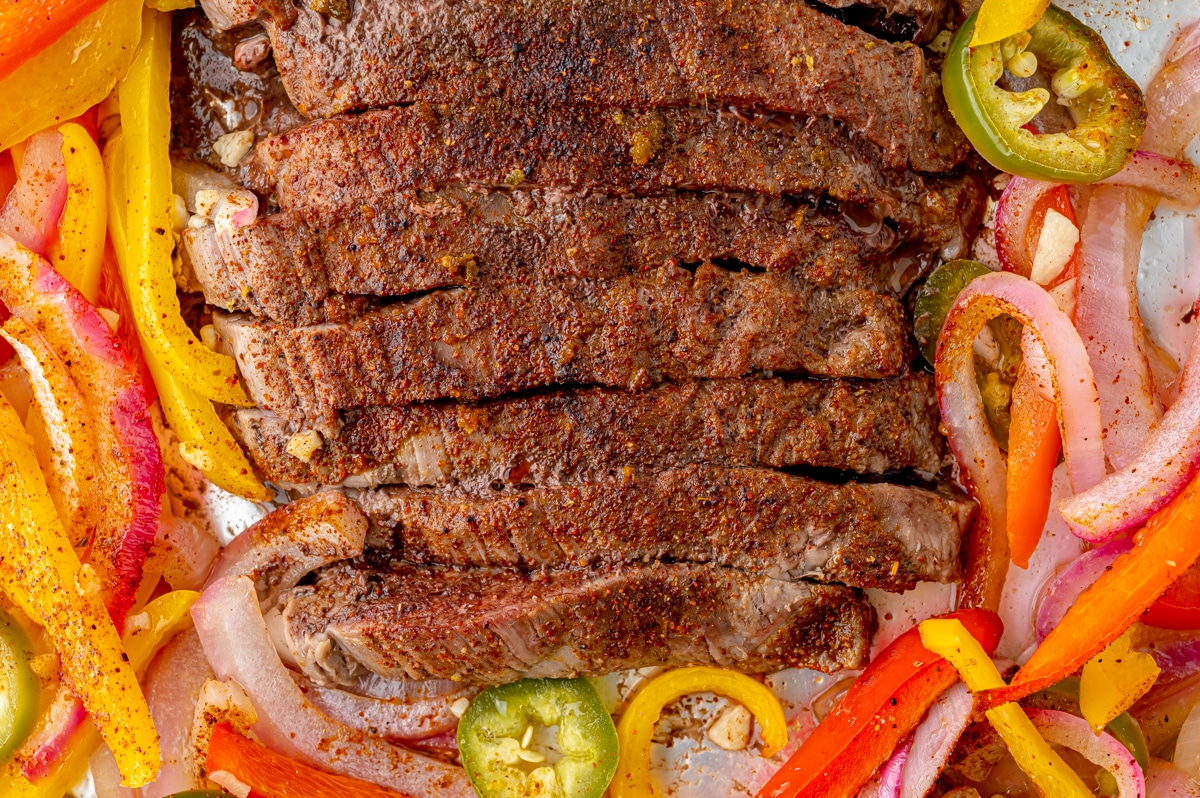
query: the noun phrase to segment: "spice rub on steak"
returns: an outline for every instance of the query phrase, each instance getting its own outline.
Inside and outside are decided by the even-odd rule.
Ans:
[[[281,209],[319,214],[374,204],[377,198],[407,189],[424,189],[461,183],[487,187],[556,188],[581,193],[649,195],[680,189],[762,193],[771,196],[809,192],[871,208],[877,217],[890,219],[902,226],[918,225],[926,215],[950,212],[946,184],[972,178],[947,178],[887,167],[878,148],[830,120],[799,120],[771,115],[747,115],[719,110],[719,106],[641,111],[572,107],[525,108],[491,100],[465,106],[434,106],[424,103],[317,121],[262,141],[242,168],[248,181],[261,195],[274,195]]]
[[[881,378],[904,373],[912,357],[903,310],[895,299],[867,291],[819,289],[781,275],[728,271],[704,263],[694,273],[670,264],[651,274],[604,281],[568,280],[552,283],[533,279],[496,286],[447,289],[369,312],[351,322],[289,328],[217,314],[217,331],[237,359],[249,393],[257,403],[294,421],[330,419],[342,409],[405,404],[445,398],[476,400],[539,387],[568,383],[643,389],[660,382],[743,376],[759,372],[799,373],[819,376]]]
[[[875,382],[766,379],[716,380],[684,384],[664,384],[642,392],[599,389],[560,391],[468,404],[442,402],[409,406],[349,410],[340,414],[341,428],[303,461],[287,451],[295,426],[263,410],[240,410],[233,414],[229,422],[258,470],[269,480],[283,484],[454,486],[480,493],[492,486],[554,486],[620,477],[626,467],[649,473],[701,463],[717,466],[782,468],[807,466],[876,474],[905,469],[938,472],[943,458],[943,441],[938,431],[937,401],[933,376],[920,374]]]
[[[841,209],[795,197],[771,198],[753,194],[676,192],[650,197],[582,195],[566,190],[498,190],[454,185],[430,191],[408,189],[377,197],[365,204],[318,215],[284,211],[222,235],[211,225],[185,230],[184,240],[189,260],[211,305],[293,325],[346,320],[363,307],[357,295],[396,297],[440,287],[531,278],[550,279],[569,276],[598,279],[651,271],[673,259],[686,264],[721,259],[798,277],[819,286],[865,289],[902,295],[919,272],[896,266],[908,251],[944,250],[957,257],[978,226],[982,195],[978,182],[963,179],[942,184],[944,203],[928,207],[916,225],[902,229],[859,208]]]
[[[332,116],[346,111],[418,102],[466,105],[483,98],[499,98],[509,106],[578,105],[604,107],[732,106],[838,120],[857,135],[884,149],[890,164],[928,171],[946,170],[966,156],[968,145],[942,103],[939,74],[928,66],[921,48],[889,44],[796,0],[546,0],[542,3],[514,0],[355,0],[344,21],[284,0],[258,4],[243,0],[205,0],[204,6],[219,28],[263,17],[284,84],[295,105],[308,116]]]
[[[884,484],[833,484],[764,469],[691,466],[643,475],[631,468],[620,477],[592,483],[474,495],[460,490],[391,487],[359,492],[355,501],[379,528],[391,533],[388,548],[391,557],[414,563],[470,567],[503,566],[527,571],[654,561],[709,563],[782,579],[808,579],[904,592],[922,581],[949,582],[958,577],[959,540],[974,508],[971,501],[913,487]]]
[[[653,563],[556,571],[528,575],[514,570],[477,568],[465,571],[398,564],[374,566],[356,561],[332,565],[319,572],[314,584],[294,588],[283,597],[283,632],[294,658],[304,672],[320,684],[350,685],[367,672],[391,678],[447,678],[481,684],[498,684],[526,677],[566,677],[650,666],[710,664],[758,674],[796,666],[828,671],[864,665],[877,616],[861,592],[853,588],[782,580],[711,565]]]

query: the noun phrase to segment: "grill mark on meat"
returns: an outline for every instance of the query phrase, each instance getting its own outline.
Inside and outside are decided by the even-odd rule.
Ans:
[[[884,484],[832,484],[763,469],[731,469],[693,466],[593,483],[480,496],[457,490],[390,488],[362,492],[355,498],[372,521],[390,535],[388,555],[413,563],[461,566],[505,566],[527,571],[654,561],[712,563],[781,579],[809,579],[896,591],[909,590],[922,581],[949,582],[958,577],[959,540],[974,508],[970,501],[916,488]]]
[[[764,371],[838,377],[885,378],[903,373],[911,359],[903,310],[894,298],[866,291],[820,289],[778,275],[728,271],[704,264],[694,274],[676,266],[664,266],[651,275],[622,277],[609,281],[540,282],[536,277],[494,286],[447,289],[367,313],[349,323],[315,325],[289,329],[262,323],[217,326],[237,357],[242,373],[279,367],[279,356],[285,357],[295,402],[257,389],[259,378],[246,380],[256,403],[295,420],[330,420],[342,409],[403,404],[446,398],[476,400],[543,386],[572,383],[643,389],[659,382],[743,376]],[[275,357],[246,357],[247,340],[275,343]]]
[[[597,279],[650,271],[673,259],[686,263],[725,259],[776,272],[791,273],[818,286],[866,289],[901,296],[910,284],[888,261],[902,241],[916,239],[924,249],[937,249],[966,240],[973,233],[982,195],[975,180],[945,184],[946,207],[958,211],[943,218],[931,212],[917,229],[898,232],[880,220],[863,227],[830,208],[814,208],[804,200],[740,194],[679,192],[657,197],[582,196],[562,191],[501,191],[451,185],[432,192],[407,190],[325,215],[277,213],[220,238],[212,226],[184,231],[185,248],[210,304],[229,310],[240,310],[293,326],[351,319],[368,305],[357,295],[396,296],[475,282],[504,283],[523,276],[551,279],[570,276]]]
[[[619,477],[626,466],[641,474],[706,462],[714,466],[782,468],[808,466],[875,474],[904,469],[938,472],[944,445],[937,428],[935,383],[929,374],[915,374],[881,382],[793,381],[778,379],[715,380],[681,385],[667,384],[639,393],[602,389],[564,391],[496,400],[474,405],[441,402],[421,405],[353,410],[341,414],[342,427],[306,463],[285,452],[295,427],[263,410],[238,410],[229,421],[259,471],[272,482],[295,485],[317,483],[366,487],[388,483],[412,486],[455,485],[478,494],[494,483],[511,486],[530,484],[549,487]]]
[[[795,666],[830,671],[864,665],[877,617],[861,592],[853,588],[778,580],[709,565],[655,564],[549,572],[532,576],[513,571],[482,569],[463,571],[399,565],[383,570],[353,563],[342,563],[323,569],[314,585],[294,588],[285,599],[283,612],[287,641],[303,671],[319,683],[349,685],[366,671],[393,678],[447,678],[482,684],[504,683],[525,677],[559,677],[606,674],[626,668],[710,664],[758,674]]]
[[[378,197],[406,189],[462,183],[496,187],[518,184],[523,188],[569,187],[581,193],[651,195],[678,188],[770,194],[822,193],[837,200],[866,206],[879,218],[890,218],[902,226],[918,225],[926,214],[950,211],[941,179],[884,166],[879,149],[830,120],[753,117],[696,107],[634,112],[574,107],[526,108],[491,101],[467,106],[430,106],[425,103],[317,121],[260,143],[244,171],[255,189],[265,195],[274,193],[282,209],[320,214],[376,202]]]
[[[646,108],[691,105],[737,106],[836,119],[886,151],[890,164],[940,172],[959,162],[969,149],[942,102],[938,72],[928,67],[921,48],[891,45],[796,0],[707,0],[703,2],[620,0],[550,0],[533,4],[487,0],[357,0],[346,24],[298,6],[281,19],[268,14],[264,20],[287,92],[300,110],[308,116],[332,116],[348,110],[383,107],[419,101],[464,104],[493,96],[512,106],[573,105]]]

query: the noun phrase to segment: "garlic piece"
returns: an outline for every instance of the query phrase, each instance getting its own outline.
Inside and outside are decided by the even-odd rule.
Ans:
[[[1046,214],[1036,248],[1031,271],[1031,280],[1045,287],[1060,276],[1073,255],[1080,238],[1079,229],[1064,215],[1053,209],[1049,209]]]
[[[254,144],[254,132],[247,130],[238,130],[221,136],[212,145],[222,164],[230,168],[238,166]]]
[[[749,710],[738,703],[729,707],[710,725],[707,731],[707,737],[717,746],[728,751],[737,751],[744,750],[749,744],[752,728],[753,717]]]

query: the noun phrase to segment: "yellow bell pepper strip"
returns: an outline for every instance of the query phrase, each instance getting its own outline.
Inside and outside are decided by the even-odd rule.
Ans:
[[[1050,4],[1050,0],[984,0],[978,12],[974,33],[969,46],[974,47],[999,42],[1029,29],[1041,18]]]
[[[1164,508],[1155,514],[1135,536],[1133,549],[1122,555],[1079,597],[1060,622],[1043,641],[1007,687],[988,697],[991,702],[1013,701],[1045,688],[1073,673],[1123,633],[1148,610],[1167,589],[1200,559],[1200,490],[1200,477],[1195,479]]]
[[[167,12],[192,8],[195,6],[195,0],[147,0],[146,4],[148,7],[160,12]]]
[[[58,127],[63,138],[62,151],[67,173],[68,194],[66,204],[59,222],[59,238],[51,248],[48,260],[91,304],[96,304],[99,295],[101,268],[103,262],[107,223],[106,197],[104,167],[99,149],[92,137],[80,124],[72,122]]]
[[[37,47],[29,46],[35,40],[22,38],[26,52],[35,53],[14,69],[0,68],[0,99],[0,150],[6,149],[26,139],[34,133],[76,117],[105,98],[128,68],[141,34],[141,0],[87,0],[88,9],[81,18],[76,11],[66,20],[68,27],[46,27],[47,32],[57,31],[53,38]],[[27,2],[2,4],[4,14],[17,14],[28,24],[37,20],[33,28],[40,31],[44,23]],[[62,9],[83,5],[67,0],[58,4]],[[33,5],[49,5],[51,0],[38,0]]]
[[[1031,779],[1043,795],[1059,798],[1094,798],[1092,793],[1038,732],[1019,704],[1010,702],[987,710],[986,717],[1004,741],[1018,765]],[[957,670],[968,687],[975,693],[1003,687],[1004,683],[999,672],[979,642],[956,619],[929,619],[919,625],[921,640],[926,648],[948,660]]]
[[[0,397],[0,522],[4,526],[2,544],[4,557],[0,562],[0,587],[46,629],[60,655],[63,668],[80,691],[80,697],[116,758],[125,786],[142,786],[153,780],[160,767],[158,739],[148,707],[123,646],[92,579],[88,578],[57,516],[29,440],[12,406]]]
[[[1132,649],[1131,635],[1129,630],[1084,665],[1080,682],[1080,713],[1098,735],[1111,722],[1127,710],[1153,686],[1162,671],[1151,655]]]
[[[666,672],[653,678],[640,687],[620,717],[617,727],[620,750],[617,772],[608,790],[611,798],[655,798],[661,794],[650,775],[650,749],[653,730],[665,706],[689,694],[711,692],[741,703],[751,712],[761,727],[763,742],[762,757],[770,757],[786,745],[788,738],[786,719],[780,702],[764,685],[742,673],[705,666],[695,666]]]
[[[145,358],[159,395],[160,403],[167,421],[181,443],[181,452],[186,460],[201,471],[207,479],[227,491],[254,501],[267,501],[274,495],[256,478],[246,457],[208,400],[183,385],[162,367],[138,330]],[[127,273],[125,231],[124,133],[119,133],[106,144],[104,155],[105,167],[109,177],[108,186],[109,230],[122,274]]]
[[[239,383],[234,358],[214,352],[197,339],[182,319],[171,259],[174,243],[170,219],[171,197],[171,168],[169,156],[170,114],[169,100],[171,16],[147,9],[144,13],[143,36],[127,76],[120,83],[119,96],[126,155],[127,228],[122,277],[142,340],[155,360],[182,385],[208,399],[236,406],[253,405]]]
[[[915,626],[887,646],[855,681],[840,702],[758,794],[757,798],[854,798],[872,775],[891,757],[896,747],[914,729],[938,697],[958,681],[958,673],[941,657],[924,647]],[[968,627],[989,651],[996,649],[1004,629],[996,613],[978,609],[963,609],[944,617],[957,619]]]

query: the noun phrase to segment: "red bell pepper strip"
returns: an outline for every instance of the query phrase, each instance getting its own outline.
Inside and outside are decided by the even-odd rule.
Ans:
[[[897,745],[911,732],[941,693],[960,679],[955,667],[923,646],[916,626],[899,637],[875,658],[829,715],[759,793],[756,798],[852,798],[890,756]],[[994,652],[1003,631],[998,616],[987,610],[967,609],[942,616],[959,620],[990,654]]]
[[[1053,475],[1062,445],[1056,404],[1042,396],[1037,389],[1035,376],[1026,368],[1019,374],[1013,393],[1010,414],[1007,484],[1006,525],[1012,561],[1021,568],[1027,568],[1029,559],[1040,539],[1049,513]]]
[[[1136,535],[1133,549],[1120,557],[1079,597],[1060,623],[1045,639],[1007,687],[988,692],[987,699],[990,705],[1016,700],[1053,685],[1073,673],[1120,636],[1151,607],[1165,591],[1200,559],[1200,490],[1200,478],[1195,478],[1171,503],[1154,515]]]
[[[1147,625],[1163,629],[1180,630],[1200,630],[1200,565],[1194,565],[1172,584],[1158,601],[1142,616],[1141,621]]]
[[[102,6],[105,0],[26,0],[0,4],[0,79],[6,77],[31,58],[55,42],[84,17]]]
[[[345,776],[327,773],[272,751],[234,731],[229,722],[221,722],[213,728],[205,765],[210,778],[214,773],[226,772],[251,789],[251,794],[265,798],[399,798],[404,798],[403,794],[376,784]]]

